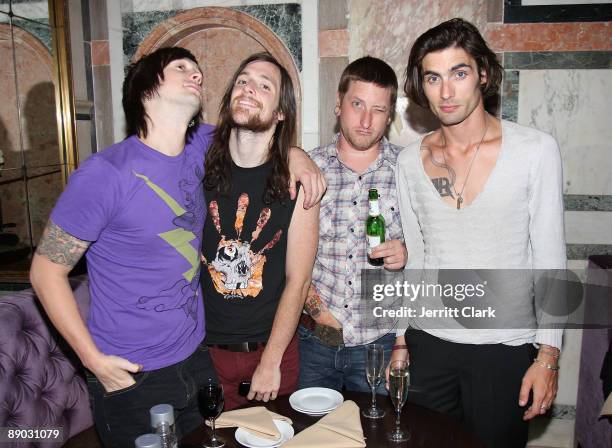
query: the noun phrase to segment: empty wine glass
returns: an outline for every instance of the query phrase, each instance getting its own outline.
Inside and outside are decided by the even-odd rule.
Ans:
[[[211,441],[202,443],[204,448],[220,448],[225,446],[225,441],[216,437],[215,428],[215,419],[219,416],[223,409],[224,405],[224,397],[223,386],[214,382],[213,380],[209,378],[208,383],[200,387],[198,391],[198,404],[201,415],[206,419],[210,419],[211,423],[212,431]]]
[[[406,401],[408,392],[409,380],[408,362],[404,360],[391,361],[389,373],[389,394],[393,404],[396,414],[395,430],[389,434],[389,440],[396,442],[403,442],[409,440],[409,434],[401,430],[400,425],[400,421],[401,411]]]
[[[366,376],[367,380],[371,388],[372,396],[371,406],[369,408],[362,410],[362,416],[375,419],[384,417],[385,411],[376,405],[376,390],[382,379],[385,365],[384,362],[384,347],[379,344],[370,344],[365,347],[366,353],[366,364],[365,362]]]

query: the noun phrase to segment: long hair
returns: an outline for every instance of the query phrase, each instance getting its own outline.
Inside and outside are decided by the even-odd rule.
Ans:
[[[260,61],[272,63],[279,69],[281,77],[279,103],[277,111],[283,113],[285,119],[277,122],[270,149],[268,159],[273,166],[267,179],[263,197],[265,203],[285,200],[288,196],[288,183],[289,179],[288,156],[290,147],[295,144],[296,130],[296,102],[291,79],[286,69],[269,53],[263,52],[251,55],[240,64],[226,90],[221,101],[219,117],[213,141],[207,153],[205,165],[206,169],[205,182],[206,189],[216,191],[222,194],[228,193],[230,188],[232,160],[229,148],[230,135],[232,130],[231,107],[231,99],[232,91],[238,77],[250,63]]]
[[[479,78],[482,72],[486,73],[486,82],[480,85],[484,103],[486,104],[496,100],[502,79],[503,69],[495,54],[488,46],[476,27],[471,23],[460,18],[453,18],[430,29],[417,38],[411,49],[406,70],[406,80],[404,86],[405,93],[410,100],[423,107],[428,108],[429,104],[423,89],[423,77],[422,62],[427,54],[451,47],[458,47],[463,49],[476,61]]]
[[[372,83],[382,88],[387,88],[390,92],[390,119],[394,119],[396,101],[397,97],[398,83],[396,75],[392,68],[385,62],[380,59],[369,56],[365,56],[350,63],[344,70],[339,81],[338,92],[341,100],[348,90],[352,81],[360,81],[368,83]]]
[[[122,102],[125,115],[127,136],[136,135],[146,137],[148,133],[147,118],[144,102],[157,94],[160,83],[164,78],[163,71],[168,64],[175,60],[182,59],[188,59],[198,64],[197,60],[191,52],[181,47],[168,47],[159,49],[143,57],[129,66],[123,85],[123,97]],[[186,134],[186,140],[196,130],[197,126],[188,126]],[[196,122],[200,122],[201,109],[192,117]]]

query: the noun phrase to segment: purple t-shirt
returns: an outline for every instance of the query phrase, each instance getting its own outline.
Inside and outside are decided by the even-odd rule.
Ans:
[[[213,126],[201,125],[182,153],[174,157],[167,156],[149,147],[133,136],[90,157],[72,175],[51,215],[52,221],[69,234],[92,243],[86,255],[90,280],[91,304],[87,325],[95,343],[102,352],[119,356],[143,365],[144,370],[154,370],[182,361],[194,351],[205,336],[203,305],[199,280],[199,254],[206,211],[202,182],[204,174],[204,156],[212,139]]]

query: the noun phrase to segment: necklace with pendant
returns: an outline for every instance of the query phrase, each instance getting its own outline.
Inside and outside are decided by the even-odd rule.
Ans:
[[[484,132],[482,137],[470,162],[464,183],[460,192],[457,192],[454,183],[451,186],[454,191],[457,198],[456,207],[458,211],[461,207],[461,205],[463,202],[463,194],[469,178],[473,164],[478,154],[480,147],[483,142],[487,132],[488,128],[489,121],[485,117],[486,123]],[[446,151],[446,142],[443,133],[442,136],[444,139],[443,153],[444,163],[450,178],[451,176],[452,178],[449,168],[445,155]]]

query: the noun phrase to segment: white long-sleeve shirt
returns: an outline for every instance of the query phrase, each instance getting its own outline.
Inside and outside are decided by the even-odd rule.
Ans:
[[[497,161],[482,191],[471,204],[459,210],[443,201],[424,169],[420,154],[422,139],[409,146],[399,155],[396,171],[398,194],[404,236],[409,257],[406,269],[566,269],[566,257],[563,218],[562,171],[559,148],[554,138],[544,132],[502,120],[502,145]],[[409,321],[410,326],[422,329],[439,338],[457,343],[488,344],[498,343],[517,345],[534,342],[561,348],[562,330],[546,328],[500,328],[471,330],[459,328],[452,318],[430,329],[424,320],[412,317]],[[521,297],[517,300],[533,303],[533,297]]]

